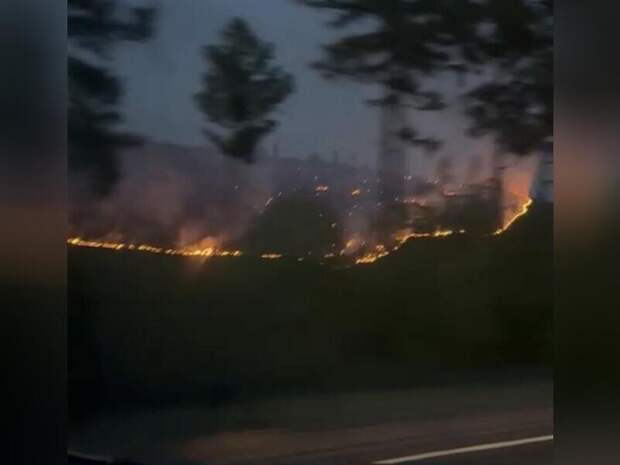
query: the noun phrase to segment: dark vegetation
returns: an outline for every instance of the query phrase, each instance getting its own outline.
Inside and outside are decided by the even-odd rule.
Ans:
[[[128,41],[137,42],[145,41],[153,35],[156,13],[153,8],[123,8],[112,0],[68,0],[68,17],[67,21],[69,50],[67,62],[68,89],[67,116],[68,160],[70,186],[78,180],[77,175],[86,175],[91,192],[99,198],[109,194],[121,175],[117,155],[120,149],[140,143],[140,137],[119,130],[123,118],[120,109],[123,93],[123,83],[109,68],[111,47],[116,43]]]
[[[313,258],[336,252],[342,248],[342,232],[337,228],[331,225],[338,223],[339,218],[336,212],[330,207],[329,203],[313,196],[309,198],[302,194],[293,194],[281,199],[277,199],[263,214],[259,215],[251,225],[245,237],[232,247],[243,250],[252,251],[256,254],[278,252],[288,256]],[[281,220],[286,217],[286,221]]]
[[[203,88],[195,96],[196,103],[210,124],[204,131],[209,140],[223,153],[229,156],[249,162],[255,161],[255,151],[261,140],[277,126],[273,113],[294,89],[294,78],[273,63],[275,53],[273,44],[262,41],[255,33],[247,22],[241,18],[233,18],[221,32],[221,44],[205,46],[202,53],[210,68],[202,77]],[[212,128],[213,124],[218,127],[217,131]]]
[[[536,205],[506,233],[492,237],[455,236],[442,239],[419,239],[408,242],[397,252],[370,265],[340,268],[292,259],[267,261],[249,257],[213,259],[209,261],[126,252],[69,248],[69,393],[71,418],[77,420],[104,408],[198,402],[216,405],[241,398],[280,395],[290,392],[327,392],[413,386],[435,382],[447,373],[470,373],[550,367],[552,323],[552,206]]]

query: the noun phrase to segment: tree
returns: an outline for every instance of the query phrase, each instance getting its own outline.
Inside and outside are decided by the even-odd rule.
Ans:
[[[376,25],[371,31],[357,31],[324,46],[324,59],[312,65],[327,78],[345,77],[364,83],[375,83],[381,85],[385,92],[383,97],[369,102],[374,104],[388,106],[401,106],[422,111],[441,110],[444,105],[439,93],[422,89],[421,79],[442,70],[459,68],[448,47],[454,46],[457,35],[461,41],[473,35],[473,21],[464,21],[460,27],[454,17],[475,18],[476,7],[468,1],[430,0],[294,0],[308,6],[333,11],[336,17],[328,24],[333,28],[341,29],[363,21],[373,20]],[[436,141],[429,138],[419,137],[413,127],[399,128],[401,137],[415,144],[424,146],[428,149],[436,148]]]
[[[424,88],[423,81],[435,73],[448,70],[460,70],[462,65],[458,58],[459,52],[468,53],[469,41],[473,39],[477,9],[475,3],[467,0],[295,0],[305,5],[334,13],[330,26],[336,29],[349,29],[349,33],[324,46],[324,58],[313,65],[327,78],[342,78],[379,85],[383,91],[382,96],[369,102],[381,108],[381,138],[378,161],[379,184],[378,189],[382,207],[379,222],[379,230],[388,230],[402,221],[405,214],[401,200],[404,193],[405,148],[410,144],[431,152],[438,149],[440,141],[421,134],[408,120],[409,110],[434,111],[444,108],[441,93]]]
[[[106,196],[119,178],[117,152],[120,148],[138,143],[140,138],[120,131],[115,127],[122,119],[118,107],[122,94],[122,84],[104,65],[111,46],[117,41],[143,41],[152,35],[155,16],[155,10],[151,8],[132,8],[128,11],[121,11],[114,0],[68,0],[68,36],[69,40],[68,77],[69,100],[68,105],[68,163],[70,172],[87,173],[93,193],[99,196]]]
[[[243,248],[260,254],[274,252],[293,257],[303,257],[319,259],[329,252],[333,253],[337,251],[333,244],[339,246],[343,243],[341,231],[331,226],[338,221],[337,214],[326,200],[312,196],[301,194],[291,194],[285,197],[276,199],[263,214],[257,217],[254,223],[250,226],[242,244]]]
[[[497,205],[496,212],[498,227],[503,223],[503,185],[504,155],[528,156],[536,152],[543,154],[543,164],[552,165],[553,106],[553,0],[507,0],[500,3],[489,0],[481,4],[482,15],[477,19],[482,32],[476,37],[479,60],[473,64],[474,69],[482,63],[491,78],[476,87],[465,95],[465,110],[471,121],[469,134],[475,137],[490,135],[495,141],[492,178]]]
[[[203,47],[203,55],[209,66],[207,73],[203,77],[203,89],[195,95],[196,103],[209,122],[220,128],[217,132],[210,127],[204,130],[208,138],[226,155],[249,162],[254,161],[256,148],[261,140],[276,127],[277,123],[271,116],[272,112],[284,101],[293,90],[294,84],[293,77],[272,63],[274,56],[274,48],[271,44],[261,41],[243,19],[234,17],[221,33],[222,44]]]
[[[492,78],[466,94],[466,111],[472,122],[470,134],[474,136],[493,135],[500,153],[512,153],[516,155],[528,155],[536,151],[549,154],[552,150],[553,118],[553,2],[549,0],[508,0],[501,2],[488,1],[484,6],[484,20],[493,32],[479,36],[478,48],[484,64],[492,70]]]

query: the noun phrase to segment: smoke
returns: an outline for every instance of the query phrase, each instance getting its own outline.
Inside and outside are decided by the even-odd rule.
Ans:
[[[207,147],[185,147],[167,144],[149,143],[123,152],[120,157],[123,176],[111,195],[102,200],[88,195],[88,186],[74,183],[70,197],[71,214],[70,235],[87,239],[150,245],[163,248],[188,249],[239,249],[251,253],[276,252],[300,256],[326,254],[356,256],[383,244],[399,243],[397,236],[434,233],[447,227],[454,230],[469,229],[471,221],[465,216],[472,213],[477,218],[484,214],[478,204],[481,193],[488,192],[492,161],[491,152],[466,158],[441,156],[435,165],[417,176],[406,176],[406,195],[401,206],[407,218],[401,229],[382,231],[377,219],[381,207],[377,194],[377,173],[370,168],[350,165],[334,160],[326,161],[315,155],[305,159],[289,157],[261,157],[257,163],[249,165],[221,155]],[[531,196],[530,189],[540,162],[538,157],[505,158],[501,205],[503,225],[507,224]]]
[[[149,143],[122,153],[120,158],[123,176],[111,195],[99,201],[84,193],[86,188],[76,189],[71,194],[71,234],[79,236],[119,241],[127,241],[165,246],[185,247],[204,242],[220,245],[224,242],[237,238],[244,232],[248,224],[264,204],[271,192],[269,174],[260,164],[249,166],[224,157],[207,148],[187,148],[164,144]]]
[[[503,197],[502,201],[504,225],[514,215],[528,198],[535,196],[534,192],[532,192],[536,175],[539,170],[539,166],[541,162],[541,157],[536,155],[532,155],[528,157],[515,157],[509,159],[509,163],[504,170],[503,183]]]

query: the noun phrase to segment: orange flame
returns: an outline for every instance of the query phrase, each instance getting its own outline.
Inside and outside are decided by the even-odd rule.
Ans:
[[[122,250],[128,250],[146,252],[155,254],[176,255],[190,257],[195,257],[230,256],[237,257],[242,255],[242,252],[238,250],[223,250],[212,247],[201,248],[191,247],[178,249],[174,248],[165,249],[147,244],[139,244],[116,242],[112,242],[92,240],[85,240],[79,237],[72,237],[67,240],[68,244],[75,246],[94,248],[100,248],[119,251]]]
[[[498,235],[504,232],[509,229],[512,224],[519,218],[526,214],[528,211],[530,206],[532,205],[533,201],[529,196],[525,202],[512,217],[507,220],[502,228],[500,228],[493,232],[493,235]]]
[[[188,257],[239,257],[243,255],[243,251],[221,249],[211,240],[204,240],[194,245],[180,248],[170,248],[166,249],[148,244],[139,244],[100,240],[89,240],[78,237],[71,237],[66,240],[69,245],[81,247],[98,248],[116,251],[121,251],[125,250],[145,252],[155,254],[174,255]],[[407,230],[397,232],[394,236],[396,243],[390,251],[384,244],[376,245],[372,251],[356,258],[355,264],[370,264],[401,248],[404,243],[411,239],[422,238],[444,238],[456,234],[462,234],[466,232],[462,229],[457,231],[449,230],[439,230],[432,232],[424,233]],[[516,220],[528,212],[533,201],[529,196],[513,215],[507,219],[503,227],[493,232],[493,236],[501,234],[510,228]],[[339,255],[355,255],[366,243],[359,238],[352,238],[346,243],[344,248],[340,251]],[[283,258],[283,254],[273,252],[260,255],[261,258],[270,260]],[[337,254],[327,253],[323,258],[334,258]],[[297,260],[302,261],[303,257]]]

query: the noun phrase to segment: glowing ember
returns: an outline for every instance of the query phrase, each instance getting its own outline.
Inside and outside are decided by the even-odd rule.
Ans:
[[[425,206],[427,202],[425,199],[418,199],[414,197],[410,197],[402,200],[402,203],[408,204],[412,204],[416,205]]]
[[[174,255],[188,257],[238,257],[243,255],[243,251],[220,249],[210,237],[194,245],[180,248],[170,248],[166,249],[147,244],[139,244],[100,240],[88,240],[77,237],[67,239],[68,244],[74,246],[105,249],[115,251],[137,251],[155,254]],[[372,251],[364,254],[355,259],[355,264],[370,264],[388,255],[392,251],[396,251],[406,242],[411,239],[424,238],[442,238],[457,234],[463,234],[467,231],[461,229],[456,231],[450,230],[439,230],[432,232],[417,232],[406,229],[399,231],[393,237],[396,244],[389,250],[384,244],[376,245]],[[534,201],[528,197],[512,216],[507,219],[503,227],[495,231],[492,235],[498,235],[509,229],[516,220],[526,214]],[[346,242],[345,246],[338,254],[343,255],[355,256],[361,253],[367,243],[358,237],[354,237]],[[283,254],[277,253],[263,253],[259,258],[271,260],[283,258]],[[323,258],[334,258],[336,253],[326,253]],[[298,262],[304,259],[298,257]]]
[[[355,238],[350,239],[346,242],[345,247],[340,251],[340,255],[352,255],[356,253],[367,243],[361,239],[357,237],[353,237]]]
[[[282,258],[283,255],[282,254],[272,253],[261,254],[261,258],[266,259],[278,259]]]

